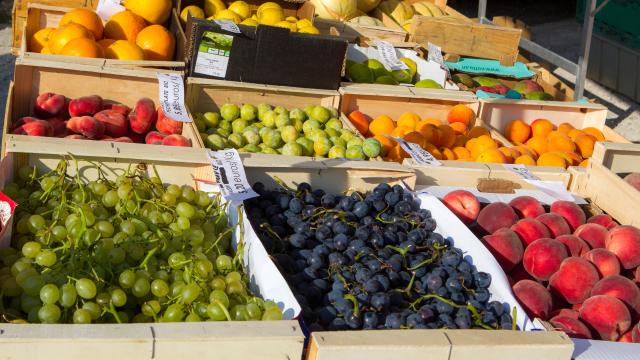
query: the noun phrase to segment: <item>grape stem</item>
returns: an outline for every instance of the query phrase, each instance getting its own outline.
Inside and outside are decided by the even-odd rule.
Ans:
[[[353,308],[354,306],[353,312],[356,317],[359,316],[359,305],[357,300],[354,295],[350,294],[348,294],[343,297],[346,300],[348,300],[353,303]]]
[[[213,299],[213,302],[220,307],[224,314],[227,320],[228,321],[232,321],[231,317],[225,306],[217,299]]]

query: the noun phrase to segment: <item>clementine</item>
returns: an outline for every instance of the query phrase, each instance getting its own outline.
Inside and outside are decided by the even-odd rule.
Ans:
[[[146,60],[161,61],[169,61],[173,59],[175,48],[175,36],[162,25],[151,25],[139,32],[135,41],[135,42],[144,52]]]

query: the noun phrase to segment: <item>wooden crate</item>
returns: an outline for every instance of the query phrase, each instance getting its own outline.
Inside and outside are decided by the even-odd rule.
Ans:
[[[365,359],[371,360],[394,359],[425,359],[425,353],[430,360],[466,360],[470,359],[483,360],[508,359],[517,358],[521,360],[567,360],[571,358],[573,347],[571,340],[562,332],[551,332],[543,331],[529,332],[470,330],[392,330],[382,331],[376,330],[368,331],[315,332],[312,335],[305,360],[342,360]]]
[[[203,358],[211,355],[211,349],[215,348],[216,358],[225,359],[236,359],[240,353],[243,359],[299,359],[302,355],[304,336],[297,321],[293,320],[276,321],[226,322],[121,324],[99,324],[85,325],[63,324],[44,325],[38,324],[0,324],[0,350],[5,358],[38,359],[46,356],[52,359],[84,359],[89,352],[94,359],[171,359],[181,355],[191,358]],[[146,169],[149,175],[155,174],[150,165],[154,166],[162,180],[170,183],[195,185],[193,178],[213,180],[210,165],[203,149],[186,148],[176,149],[160,146],[151,151],[143,151],[133,144],[119,143],[112,146],[107,143],[97,143],[93,146],[86,146],[84,142],[62,139],[10,136],[7,140],[10,151],[2,162],[0,181],[0,187],[11,181],[18,168],[29,163],[43,170],[55,169],[59,161],[70,153],[75,155],[82,174],[91,177],[97,175],[91,162],[101,162],[108,175],[121,172],[133,163],[139,169]],[[72,164],[69,174],[73,175],[75,168]]]
[[[640,204],[640,192],[622,179],[627,173],[640,172],[640,144],[622,144],[598,142],[595,147],[593,155],[584,175],[576,174],[576,190],[581,193],[597,206],[610,215],[621,224],[640,227],[640,214],[636,211]]]
[[[387,41],[393,44],[397,47],[403,46],[407,39],[408,33],[403,29],[391,28],[383,26],[368,26],[332,20],[316,18],[314,25],[319,29],[322,34],[336,35],[346,39],[352,43],[380,40]]]
[[[145,97],[152,98],[157,105],[159,93],[158,81],[154,73],[146,71],[93,66],[23,58],[16,61],[14,81],[10,84],[5,112],[3,135],[4,139],[11,132],[13,123],[21,117],[32,115],[33,106],[38,95],[44,92],[51,92],[64,95],[70,98],[92,95],[100,95],[103,99],[120,102],[128,106],[132,107],[138,99]],[[184,123],[182,135],[190,139],[195,148],[201,147],[197,131],[193,123]],[[96,142],[83,140],[76,140],[84,146],[90,147]],[[158,149],[153,145],[133,144],[142,150],[146,148]],[[6,141],[4,141],[2,154],[6,152]]]
[[[28,41],[38,30],[48,27],[57,27],[63,15],[73,9],[67,7],[53,6],[31,3],[27,9],[27,17],[22,36],[22,42],[20,48],[20,55],[26,58],[32,58],[38,60],[56,61],[74,64],[83,64],[106,67],[133,68],[155,68],[183,70],[185,65],[180,49],[184,49],[184,37],[180,36],[179,30],[180,28],[179,19],[176,12],[173,10],[169,21],[168,28],[174,36],[176,40],[176,50],[173,57],[178,61],[123,60],[103,59],[86,58],[43,54],[32,52],[28,49]]]

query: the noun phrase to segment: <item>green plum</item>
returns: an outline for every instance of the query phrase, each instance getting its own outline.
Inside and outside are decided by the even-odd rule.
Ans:
[[[207,126],[206,125],[204,118],[202,114],[196,114],[194,117],[194,123],[196,127],[199,132],[203,132],[206,131]]]
[[[334,145],[329,151],[327,157],[330,158],[343,158],[347,157],[345,155],[346,151],[344,146],[338,145]]]
[[[247,144],[251,144],[256,145],[260,143],[261,141],[260,134],[259,136],[259,131],[254,128],[249,127],[245,129],[245,130],[242,134],[242,136]]]
[[[283,155],[302,156],[303,154],[303,149],[301,145],[295,142],[285,144],[282,148],[282,153]]]
[[[227,139],[228,142],[230,146],[236,149],[243,147],[245,143],[243,136],[237,133],[232,133]]]
[[[276,119],[278,114],[275,111],[271,110],[269,111],[268,111],[263,115],[262,122],[265,126],[271,128],[275,128],[276,126]]]
[[[340,116],[340,114],[337,108],[332,107],[327,108],[329,109],[332,118],[339,118]]]
[[[271,128],[267,127],[263,127],[258,130],[258,134],[259,134],[261,138],[263,135],[263,134],[270,130],[272,130]]]
[[[262,103],[257,106],[258,118],[261,121],[263,121],[263,117],[265,113],[272,110],[272,108],[271,106],[267,104]]]
[[[296,119],[300,121],[301,122],[305,122],[303,121],[307,120],[307,116],[305,112],[300,109],[296,108],[292,109],[291,109],[289,113],[289,117],[293,120]]]
[[[365,155],[361,146],[357,145],[346,148],[347,149],[345,155],[347,159],[356,159],[363,160],[365,159]]]
[[[354,137],[348,141],[347,142],[347,149],[352,146],[362,146],[364,140],[358,137]]]
[[[311,119],[307,120],[303,123],[303,131],[306,135],[307,134],[312,130],[315,129],[319,129],[322,127],[320,123],[317,120]]]
[[[317,105],[319,106],[315,106],[311,112],[311,116],[310,117],[317,120],[322,123],[326,123],[330,118],[331,114],[330,110],[322,106]]]
[[[252,144],[247,144],[244,148],[246,152],[255,153],[257,153],[261,151],[261,148],[256,145]]]
[[[231,121],[223,120],[219,122],[218,128],[229,129],[227,130],[232,131],[232,123]]]
[[[269,147],[275,149],[283,145],[283,143],[280,131],[271,129],[270,131],[264,133],[262,137],[262,141]]]
[[[312,129],[307,135],[307,137],[311,140],[315,142],[320,138],[324,138],[329,139],[329,137],[327,133],[323,130],[319,129]]]
[[[355,134],[349,130],[345,129],[343,129],[341,133],[341,138],[347,142],[354,138],[355,136]]]
[[[240,110],[238,106],[234,104],[227,103],[222,105],[220,109],[220,113],[223,119],[230,121],[232,121],[240,117]]]
[[[294,142],[299,136],[299,134],[295,127],[291,125],[287,125],[280,129],[282,140],[286,143]]]
[[[279,153],[275,149],[268,147],[264,147],[261,152],[265,154],[271,154],[278,155]]]
[[[382,151],[382,145],[377,139],[373,138],[368,138],[363,142],[362,149],[365,155],[370,158],[374,158],[381,155]]]
[[[290,118],[291,120],[292,125],[295,127],[298,132],[302,132],[303,130],[303,125],[304,121],[297,118]]]
[[[315,105],[307,105],[303,110],[303,111],[306,115],[307,118],[311,118],[312,117],[312,113],[315,107]]]
[[[218,128],[215,133],[225,138],[226,138],[232,133],[231,130],[224,128]]]
[[[291,125],[291,121],[288,115],[283,113],[279,114],[278,114],[275,121],[276,128],[281,128],[285,126]]]
[[[337,118],[332,118],[325,124],[325,128],[330,128],[338,130],[343,128],[343,125],[341,121]]]
[[[340,136],[341,134],[341,132],[333,128],[329,128],[325,127],[324,131],[326,132],[329,137]]]
[[[346,150],[346,141],[345,141],[338,136],[332,136],[330,139],[331,141],[334,146],[336,145],[344,147]]]
[[[213,134],[208,136],[205,140],[205,144],[207,148],[209,148],[213,150],[221,150],[227,148],[227,140],[223,137],[217,134]]]
[[[248,125],[248,121],[241,118],[238,118],[232,122],[232,133],[241,134],[242,134],[244,130]]]
[[[243,104],[241,108],[240,109],[240,117],[245,120],[250,122],[255,120],[257,117],[258,110],[254,105],[248,104]]]
[[[283,106],[276,106],[274,109],[274,111],[278,114],[286,114],[288,117],[289,113]]]
[[[300,144],[302,147],[303,152],[303,156],[313,156],[314,152],[314,142],[309,139],[305,137],[300,137],[296,139],[296,143]]]
[[[331,148],[332,146],[331,141],[327,138],[325,137],[321,137],[314,141],[314,151],[315,155],[320,156],[326,156]]]
[[[207,112],[203,114],[203,119],[205,123],[206,126],[209,127],[213,128],[218,127],[218,125],[221,119],[220,114],[216,112]]]

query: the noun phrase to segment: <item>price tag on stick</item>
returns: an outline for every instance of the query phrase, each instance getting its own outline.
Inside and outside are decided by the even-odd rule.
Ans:
[[[124,6],[121,5],[121,0],[99,0],[98,4],[96,8],[96,12],[100,18],[106,21],[110,18],[115,14],[126,10]]]
[[[534,186],[539,190],[558,200],[575,201],[574,197],[567,191],[564,184],[559,181],[548,181],[540,180],[537,176],[533,175],[525,165],[519,164],[504,164],[503,166],[507,169],[515,173],[525,181]]]
[[[388,135],[384,135],[387,137],[394,140],[399,143],[403,150],[409,154],[417,163],[421,165],[436,166],[440,166],[443,164],[435,158],[432,154],[425,150],[418,144],[408,142],[401,138]]]
[[[210,158],[216,181],[220,188],[225,199],[231,201],[240,201],[259,196],[251,187],[248,182],[240,156],[237,150],[233,149],[227,149],[220,151],[209,151],[208,154]]]
[[[385,66],[391,70],[407,70],[408,66],[404,63],[399,60],[396,54],[395,48],[389,42],[383,41],[377,41],[373,43],[376,46],[381,59]]]
[[[157,72],[157,76],[159,83],[159,99],[162,109],[166,116],[174,120],[182,122],[192,122],[187,113],[185,105],[185,95],[184,84],[182,76],[178,74],[166,74]]]

